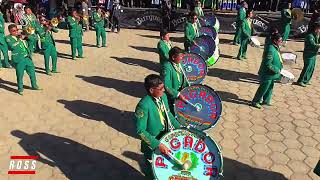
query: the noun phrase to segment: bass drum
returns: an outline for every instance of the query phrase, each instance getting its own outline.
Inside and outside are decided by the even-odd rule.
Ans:
[[[212,15],[207,15],[203,17],[199,20],[201,26],[203,27],[207,26],[209,27],[213,27],[215,31],[216,32],[218,33],[220,29],[220,23],[218,19],[217,20],[216,16]]]
[[[201,27],[199,30],[200,35],[207,35],[213,38],[215,42],[215,45],[218,46],[219,44],[219,42],[218,33],[210,27]]]
[[[212,61],[212,57],[214,54],[216,47],[216,46],[215,42],[213,38],[207,35],[203,35],[198,37],[194,40],[197,45],[193,45],[190,47],[190,51],[193,53],[200,55],[204,60],[205,58],[207,65],[209,61]]]
[[[185,102],[179,99],[175,99],[174,107],[175,113],[179,122],[184,126],[190,126],[200,131],[203,131],[213,127],[217,124],[220,118],[222,111],[222,104],[221,99],[217,92],[216,92],[211,88],[207,86],[203,85],[193,85],[185,88],[179,93],[184,96],[189,102]]]
[[[177,129],[166,134],[160,139],[160,143],[164,144],[170,151],[170,156],[164,155],[157,149],[153,152],[152,159],[152,167],[154,175],[157,180],[217,180],[222,177],[223,169],[223,159],[219,148],[215,141],[208,136],[204,133],[196,130],[181,129]],[[176,162],[179,161],[180,163]]]
[[[200,56],[196,54],[192,53],[186,53],[183,58],[181,62],[184,71],[189,83],[189,85],[197,84],[201,84],[204,80],[207,74],[207,66],[205,60]]]
[[[215,50],[214,54],[211,59],[207,62],[207,66],[209,66],[209,67],[217,63],[219,59],[220,55],[220,51],[218,47],[215,49]]]

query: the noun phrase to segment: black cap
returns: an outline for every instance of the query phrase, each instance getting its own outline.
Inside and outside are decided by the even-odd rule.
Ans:
[[[160,37],[162,37],[166,35],[167,33],[168,35],[168,31],[165,29],[164,29],[160,31]]]

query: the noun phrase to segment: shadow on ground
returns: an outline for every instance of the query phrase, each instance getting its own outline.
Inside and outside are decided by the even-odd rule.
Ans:
[[[216,91],[219,95],[222,101],[228,102],[236,104],[250,105],[251,101],[246,100],[239,98],[239,96],[233,93],[221,91]]]
[[[130,44],[129,48],[130,47],[137,50],[145,52],[151,52],[158,53],[157,49],[155,48],[146,47],[138,46],[131,46]]]
[[[161,64],[157,63],[151,61],[139,59],[126,57],[110,57],[114,59],[115,59],[115,60],[125,64],[135,66],[139,66],[143,67],[152,71],[159,72],[160,70],[160,65]]]
[[[173,42],[180,43],[184,43],[184,37],[170,37],[170,40]],[[139,36],[149,38],[156,39],[160,40],[160,33],[159,36],[151,35],[141,35]]]
[[[225,69],[215,68],[211,68],[213,69],[209,69],[208,74],[208,76],[217,77],[217,78],[229,81],[238,81],[254,83],[259,83],[259,79],[258,75],[250,73],[242,72],[238,72]]]
[[[55,40],[55,42],[63,44],[70,44],[70,40],[66,40],[62,39],[64,40],[59,39],[57,40]],[[98,47],[95,45],[85,43],[82,43],[83,46],[90,47]]]
[[[88,77],[80,75],[76,75],[77,78],[80,78],[89,83],[100,86],[108,88],[112,88],[118,91],[131,96],[141,98],[145,96],[146,94],[144,87],[144,85],[142,82],[130,81],[125,81],[111,78],[98,76],[88,76]]]
[[[89,120],[101,121],[118,131],[123,133],[134,138],[136,138],[135,124],[134,125],[133,118],[133,114],[132,112],[124,111],[98,103],[81,100],[75,100],[67,101],[69,100],[67,100],[61,99],[56,101],[62,104],[63,104],[66,109],[78,116]]]
[[[224,163],[223,167],[224,175],[223,180],[236,180],[240,179],[247,180],[251,179],[258,180],[287,180],[284,175],[283,175],[279,173],[266,170],[262,169],[255,168],[232,159],[227,158],[223,158],[223,163]],[[122,155],[133,160],[138,162],[139,166],[142,171],[145,167],[143,159],[143,155],[138,153],[129,151],[125,151]]]
[[[57,167],[68,179],[75,180],[87,180],[124,179],[130,179],[141,180],[143,179],[143,175],[124,161],[108,153],[91,148],[70,139],[46,133],[27,134],[27,133],[19,130],[15,130],[10,133],[21,140],[18,143],[28,155],[39,156],[38,162],[39,161],[52,167]]]

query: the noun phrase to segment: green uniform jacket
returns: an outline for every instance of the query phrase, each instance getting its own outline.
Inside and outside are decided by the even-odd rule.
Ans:
[[[290,24],[292,23],[291,10],[289,9],[283,9],[281,12],[281,18],[283,23]]]
[[[180,73],[177,72],[174,67],[172,63],[172,62],[167,61],[169,62],[165,62],[162,67],[161,76],[164,80],[165,87],[166,91],[168,94],[170,99],[172,100],[178,97],[179,93],[179,91],[183,89],[184,87],[188,86],[187,82],[182,72]],[[179,80],[178,78],[179,76]]]
[[[195,38],[198,36],[198,35],[194,28],[193,27],[192,23],[188,22],[187,21],[185,28],[185,41],[187,41],[193,43]]]
[[[303,52],[304,59],[313,58],[311,57],[316,57],[318,53],[320,41],[319,36],[314,35],[316,34],[310,33],[305,37],[304,54]]]
[[[136,125],[136,130],[142,141],[141,142],[141,151],[144,153],[150,153],[146,155],[151,155],[152,151],[158,147],[160,143],[159,138],[161,138],[156,136],[158,136],[165,131],[165,127],[161,122],[159,113],[157,105],[154,98],[152,96],[148,95],[141,99],[137,106],[135,110],[135,114],[134,118]],[[165,106],[169,116],[171,124],[175,127],[173,128],[179,128],[180,126],[179,122],[176,120],[169,110],[169,107],[167,97],[165,93],[161,98],[164,103]]]
[[[203,17],[204,15],[203,11],[201,7],[196,7],[195,6],[194,11],[197,15],[199,17]]]
[[[280,53],[279,52],[279,48],[274,45],[275,44],[270,44],[269,47],[265,48],[266,53],[265,51],[263,54],[263,58],[259,71],[260,78],[263,80],[276,80],[280,78],[281,77],[280,72],[280,71],[283,67]]]
[[[160,40],[158,43],[157,48],[159,55],[160,63],[161,65],[165,62],[169,61],[169,52],[171,48],[171,45],[168,45],[166,41],[165,43],[165,40]],[[170,42],[169,42],[170,44],[172,43]]]
[[[46,49],[48,46],[53,45],[55,46],[55,41],[52,35],[52,31],[53,32],[57,33],[58,31],[58,29],[56,28],[52,28],[50,32],[47,32],[47,27],[43,26],[42,26],[39,31],[40,39],[41,43],[41,47],[44,49]]]
[[[14,36],[10,35],[6,36],[6,41],[8,45],[10,52],[11,50],[12,61],[17,64],[18,63],[24,59],[25,57],[29,57],[31,60],[31,53],[29,49],[28,50],[28,45],[26,41],[24,40],[22,40]]]
[[[105,24],[105,22],[104,18],[100,17],[102,16],[100,15],[96,12],[94,12],[93,15],[94,26],[96,29],[100,28],[104,28]]]
[[[237,18],[236,23],[237,21],[237,26],[239,26],[240,27],[243,21],[244,22],[246,18],[246,9],[243,7],[241,7],[238,12],[237,14]]]
[[[3,17],[3,15],[0,11],[0,44],[5,44],[6,43],[5,40],[5,26],[4,25],[5,21]]]
[[[69,27],[69,37],[73,38],[80,37],[83,35],[82,27],[81,23],[79,23],[76,19],[71,16],[68,16],[67,20]]]
[[[253,31],[253,24],[251,19],[248,19],[244,20],[241,26],[241,37],[245,39],[250,39],[252,35]]]
[[[26,21],[27,19],[28,26],[30,26],[35,29],[35,33],[39,33],[38,32],[41,27],[41,26],[36,17],[34,14],[29,14],[31,15],[25,15],[26,17]],[[25,30],[27,26],[23,26],[24,31]]]

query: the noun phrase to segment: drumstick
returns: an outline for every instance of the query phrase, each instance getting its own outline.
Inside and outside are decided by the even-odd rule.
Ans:
[[[198,111],[199,111],[199,108],[188,100],[185,100],[185,102],[193,107]]]
[[[191,164],[190,160],[185,161],[185,163],[183,163],[173,155],[171,151],[169,151],[168,156],[182,167],[182,169],[187,170],[192,166],[192,162]]]

